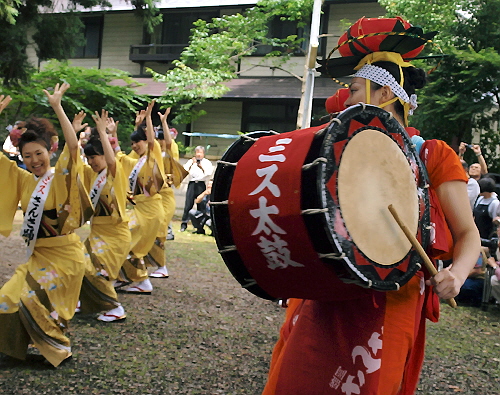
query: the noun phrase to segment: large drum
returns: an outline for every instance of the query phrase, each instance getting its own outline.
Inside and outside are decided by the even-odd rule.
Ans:
[[[301,298],[319,300],[341,300],[365,294],[364,287],[380,291],[398,290],[419,270],[421,259],[389,212],[388,207],[391,203],[405,224],[425,248],[429,242],[430,226],[427,176],[409,136],[391,114],[375,106],[360,104],[344,111],[323,130],[309,129],[280,134],[272,132],[254,132],[243,136],[228,149],[219,163],[214,178],[211,200],[211,208],[215,237],[219,250],[229,270],[242,286],[259,297],[271,299]]]

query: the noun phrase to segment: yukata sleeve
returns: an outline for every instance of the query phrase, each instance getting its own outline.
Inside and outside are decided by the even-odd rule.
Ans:
[[[11,233],[13,220],[19,202],[21,198],[22,192],[25,187],[26,183],[32,175],[28,172],[18,167],[16,162],[10,160],[2,153],[0,153],[0,190],[2,194],[0,201],[0,234],[6,237]]]
[[[73,159],[66,145],[65,146],[55,166],[54,173],[54,180],[51,188],[54,188],[56,196],[56,207],[58,211],[59,222],[62,224],[61,234],[67,234],[83,225],[93,214],[92,204],[90,200],[89,194],[84,185],[84,164],[79,154]]]

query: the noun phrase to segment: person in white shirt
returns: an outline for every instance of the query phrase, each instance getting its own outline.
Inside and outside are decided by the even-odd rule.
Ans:
[[[461,158],[461,162],[464,169],[466,173],[468,178],[467,189],[469,199],[472,211],[473,209],[474,211],[474,204],[480,193],[480,188],[478,183],[477,180],[469,176],[469,167],[467,163],[462,159]]]
[[[205,158],[205,149],[202,145],[195,148],[195,156],[184,165],[184,168],[190,173],[187,177],[188,183],[185,202],[180,231],[182,232],[186,230],[189,218],[189,212],[192,208],[196,197],[200,195],[206,188],[206,183],[211,177],[213,170],[213,166],[209,160]]]

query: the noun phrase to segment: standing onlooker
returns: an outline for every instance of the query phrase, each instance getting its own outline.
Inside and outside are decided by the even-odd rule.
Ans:
[[[479,180],[483,175],[488,173],[487,165],[483,156],[481,152],[481,149],[479,145],[472,145],[461,142],[459,149],[459,156],[462,160],[467,147],[471,148],[478,159],[478,163],[474,163],[469,166],[469,176],[474,179]]]
[[[469,167],[467,163],[462,159],[460,160],[468,178],[467,189],[469,199],[472,211],[473,209],[474,211],[474,205],[476,200],[480,193],[480,188],[478,183],[477,180],[469,176]]]
[[[477,199],[473,209],[474,220],[479,231],[481,239],[489,240],[492,236],[495,229],[493,221],[496,217],[500,216],[500,202],[494,193],[495,189],[495,184],[494,180],[488,177],[486,177],[479,180],[478,182],[480,189],[480,195]]]
[[[184,165],[184,168],[190,173],[187,177],[188,181],[188,187],[187,187],[185,203],[180,231],[182,232],[186,230],[189,217],[189,212],[193,206],[196,197],[200,195],[206,188],[206,182],[211,176],[213,171],[213,167],[210,161],[205,158],[205,149],[202,145],[195,148],[195,156]]]

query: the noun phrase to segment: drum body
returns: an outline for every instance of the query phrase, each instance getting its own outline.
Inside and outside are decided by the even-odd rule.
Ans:
[[[343,112],[322,130],[307,129],[275,135],[270,132],[255,132],[243,137],[232,145],[224,155],[216,170],[212,191],[211,208],[215,237],[220,252],[228,268],[241,285],[256,295],[268,299],[284,299],[292,297],[319,300],[343,300],[365,295],[365,288],[381,291],[396,290],[410,279],[420,267],[420,259],[386,208],[390,203],[394,206],[407,226],[425,248],[429,241],[429,208],[426,173],[408,135],[391,114],[375,106],[356,105]]]

